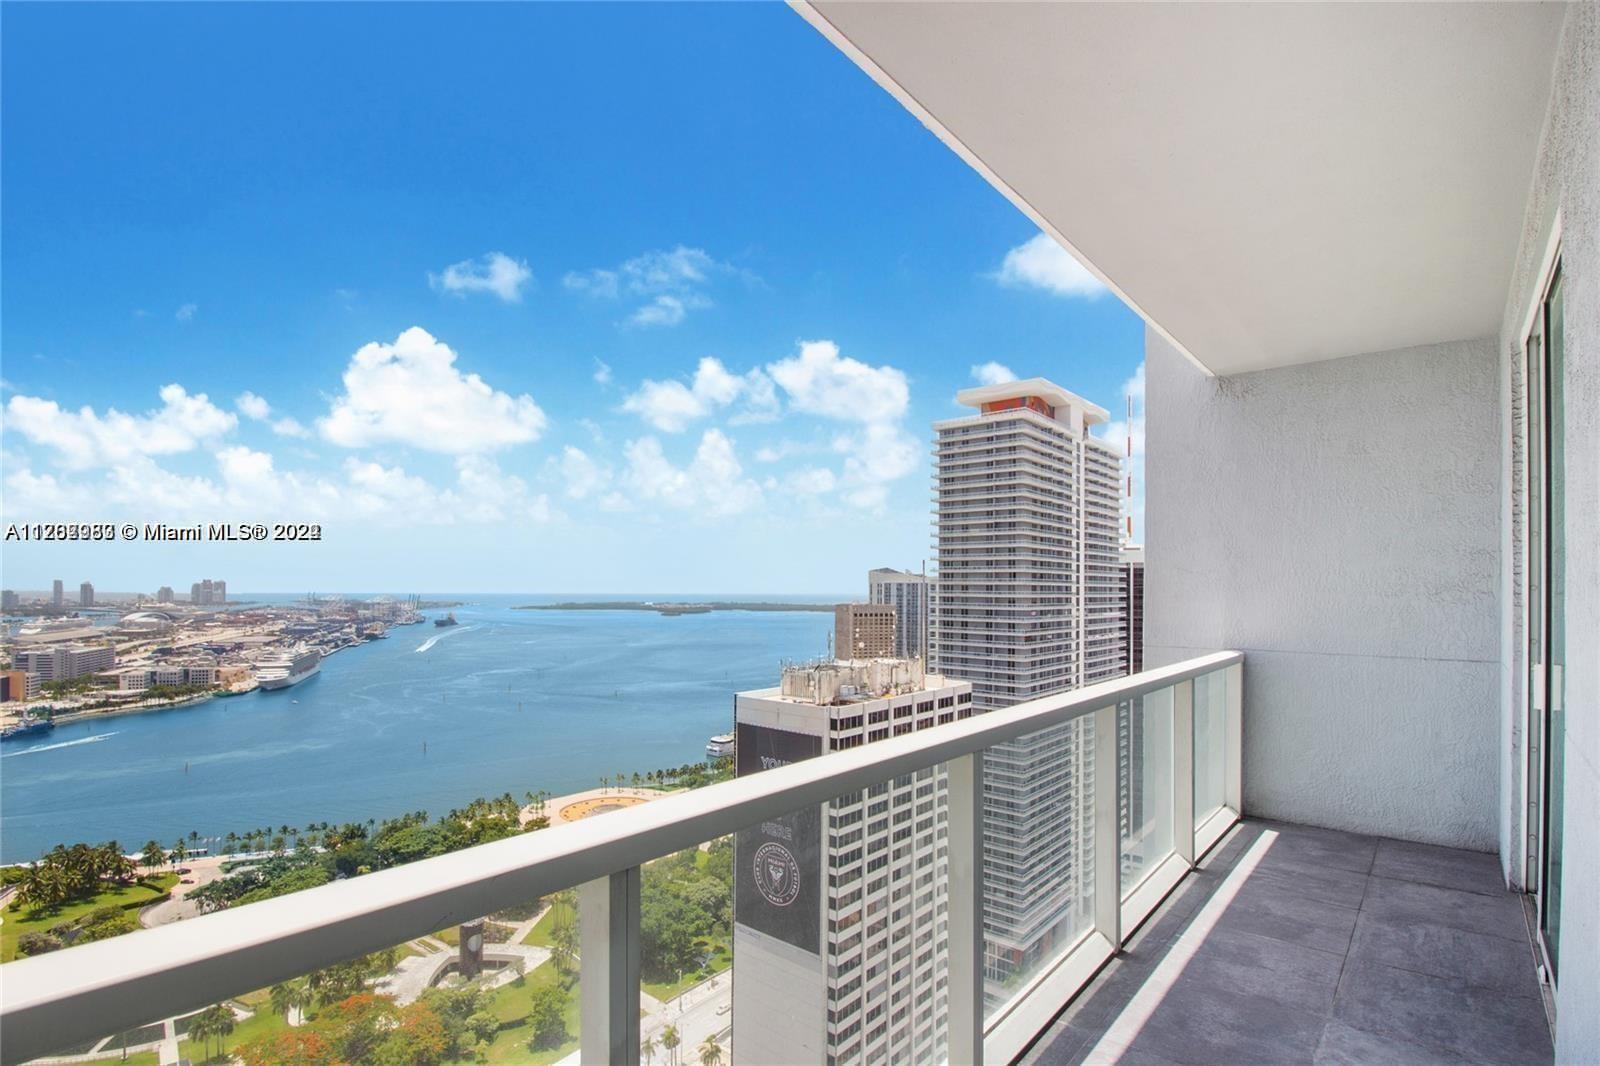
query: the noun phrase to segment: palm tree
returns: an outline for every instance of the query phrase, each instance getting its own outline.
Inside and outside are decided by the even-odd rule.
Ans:
[[[293,1008],[296,997],[296,991],[292,986],[286,983],[280,983],[272,986],[270,990],[270,1002],[273,1014],[287,1018],[289,1011]]]
[[[676,1062],[676,1050],[680,1042],[680,1038],[677,1028],[671,1024],[663,1029],[660,1037],[663,1048],[667,1050],[673,1062]]]
[[[145,844],[141,856],[141,860],[147,871],[152,873],[165,863],[166,857],[166,852],[157,841],[151,839]]]
[[[181,837],[175,843],[171,851],[171,860],[175,866],[182,863],[187,857],[189,853]]]
[[[641,1042],[640,1051],[645,1060],[647,1066],[653,1063],[653,1057],[657,1050],[657,1041],[655,1035],[650,1035]]]
[[[720,1066],[722,1059],[722,1051],[714,1035],[709,1035],[700,1046],[700,1060],[701,1066]]]

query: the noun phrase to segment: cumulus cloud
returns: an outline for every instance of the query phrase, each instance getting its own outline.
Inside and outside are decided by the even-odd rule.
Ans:
[[[531,270],[525,261],[516,260],[501,252],[494,251],[477,260],[466,260],[447,266],[441,274],[428,273],[429,283],[435,290],[460,296],[476,292],[487,292],[508,303],[520,302],[522,288],[533,279]]]
[[[273,409],[266,399],[250,391],[246,391],[235,398],[234,405],[238,412],[253,421],[270,422],[270,429],[278,435],[304,439],[311,435],[309,430],[297,420],[291,417],[272,418]]]
[[[836,487],[837,479],[832,470],[824,467],[807,467],[791,472],[783,483],[794,493],[807,496],[831,493]]]
[[[594,360],[595,366],[592,379],[598,384],[604,386],[610,385],[613,380],[613,371],[609,364],[597,358]]]
[[[897,368],[886,366],[874,367],[849,357],[841,357],[838,346],[832,340],[802,342],[798,355],[767,365],[767,372],[784,392],[792,409],[828,418],[872,424],[897,420],[907,412],[909,400],[907,376]]]
[[[190,395],[183,386],[174,383],[164,386],[159,393],[163,406],[143,415],[130,415],[109,407],[103,416],[87,405],[74,412],[65,410],[53,401],[19,394],[11,397],[6,406],[5,428],[55,452],[63,466],[74,470],[129,462],[139,457],[187,452],[204,442],[223,436],[237,426],[237,417],[213,405],[204,393]]]
[[[681,323],[689,312],[713,306],[706,291],[717,277],[739,273],[732,267],[716,260],[702,249],[680,245],[672,249],[652,251],[628,260],[615,269],[602,268],[568,273],[562,280],[566,288],[598,299],[613,300],[625,297],[644,300],[627,318],[627,323],[636,326],[672,326]]]
[[[694,508],[697,512],[711,516],[738,514],[757,505],[762,499],[761,487],[744,475],[732,441],[719,430],[712,429],[705,432],[692,460],[680,468],[667,458],[659,441],[651,436],[629,442],[625,449],[628,484],[641,499],[680,509]]]
[[[841,436],[835,443],[835,449],[845,453],[841,485],[846,502],[863,509],[877,511],[885,506],[889,484],[914,472],[924,455],[920,441],[897,424],[879,423],[867,426],[858,432]]]
[[[1001,384],[1017,380],[1017,375],[1008,367],[994,360],[971,366],[971,376],[982,385],[990,385]]]
[[[661,431],[672,433],[682,432],[688,425],[732,404],[743,398],[746,402],[745,419],[767,417],[776,409],[776,396],[770,379],[758,368],[738,376],[729,371],[721,361],[713,357],[703,357],[698,364],[692,382],[647,380],[623,401],[622,409],[639,416]]]
[[[178,308],[175,313],[175,320],[182,322],[187,322],[193,320],[198,310],[197,304],[193,303],[185,303]]]
[[[995,278],[1001,285],[1040,289],[1059,295],[1094,299],[1106,292],[1106,286],[1083,265],[1046,234],[1040,233],[1023,244],[1009,250]]]
[[[612,475],[610,468],[580,449],[569,445],[564,448],[558,464],[560,474],[565,484],[565,494],[572,499],[584,499],[604,493],[611,483]]]
[[[402,443],[427,451],[455,454],[482,452],[537,440],[548,422],[544,413],[529,395],[514,396],[492,388],[476,374],[463,374],[456,365],[457,353],[419,327],[405,330],[391,345],[372,341],[356,352],[343,376],[345,392],[334,400],[328,415],[317,423],[323,438],[346,447],[362,447],[385,443]]]
[[[246,391],[235,398],[235,408],[246,417],[258,421],[265,421],[271,415],[271,406],[265,399],[250,391]]]

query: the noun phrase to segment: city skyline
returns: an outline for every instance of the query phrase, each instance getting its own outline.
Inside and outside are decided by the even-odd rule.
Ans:
[[[644,593],[848,589],[872,566],[916,567],[924,557],[929,426],[952,415],[958,389],[1010,375],[1056,379],[1122,417],[1128,392],[1142,399],[1140,320],[789,11],[488,9],[505,33],[466,32],[428,9],[405,9],[377,30],[334,9],[113,12],[89,21],[70,10],[18,10],[6,34],[5,287],[5,521],[320,521],[325,539],[313,545],[6,544],[8,586],[39,589],[64,572],[93,576],[97,590],[153,590],[184,569],[227,573],[240,591],[514,589]],[[316,90],[346,81],[325,57],[357,34],[433,41],[440,85],[416,86],[401,71],[371,75],[380,118],[318,108]],[[248,57],[194,59],[199,37],[263,42],[278,61],[303,61],[303,83],[268,101]],[[664,33],[683,38],[668,79],[652,43]],[[558,115],[522,102],[579,87]],[[712,119],[674,130],[669,118],[692,107]],[[239,113],[274,116],[246,129],[229,121]],[[91,163],[100,151],[119,154],[115,173]]]

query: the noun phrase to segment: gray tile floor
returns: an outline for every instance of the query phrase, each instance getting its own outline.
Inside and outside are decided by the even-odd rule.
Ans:
[[[1022,1059],[1024,1063],[1052,1066],[1118,1062],[1131,1066],[1187,1066],[1191,1064],[1328,1064],[1549,1063],[1553,1053],[1521,898],[1502,886],[1498,860],[1490,855],[1251,819],[1210,855]]]

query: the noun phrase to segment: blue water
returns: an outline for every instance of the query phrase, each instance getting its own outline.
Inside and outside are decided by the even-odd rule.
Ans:
[[[211,839],[257,827],[377,819],[419,809],[439,814],[479,796],[546,790],[558,794],[598,786],[601,777],[702,761],[707,737],[730,728],[734,691],[776,683],[780,660],[824,653],[832,614],[727,612],[669,617],[630,611],[514,611],[515,604],[608,596],[444,596],[471,601],[454,611],[460,625],[441,629],[428,623],[391,629],[389,638],[341,651],[324,660],[319,675],[291,689],[213,700],[197,706],[72,723],[34,740],[7,743],[0,752],[0,862],[29,860],[57,843],[114,839],[134,850],[153,837],[167,844],[194,831]],[[750,599],[831,602],[829,597],[764,596]],[[652,599],[733,598],[685,595]]]

